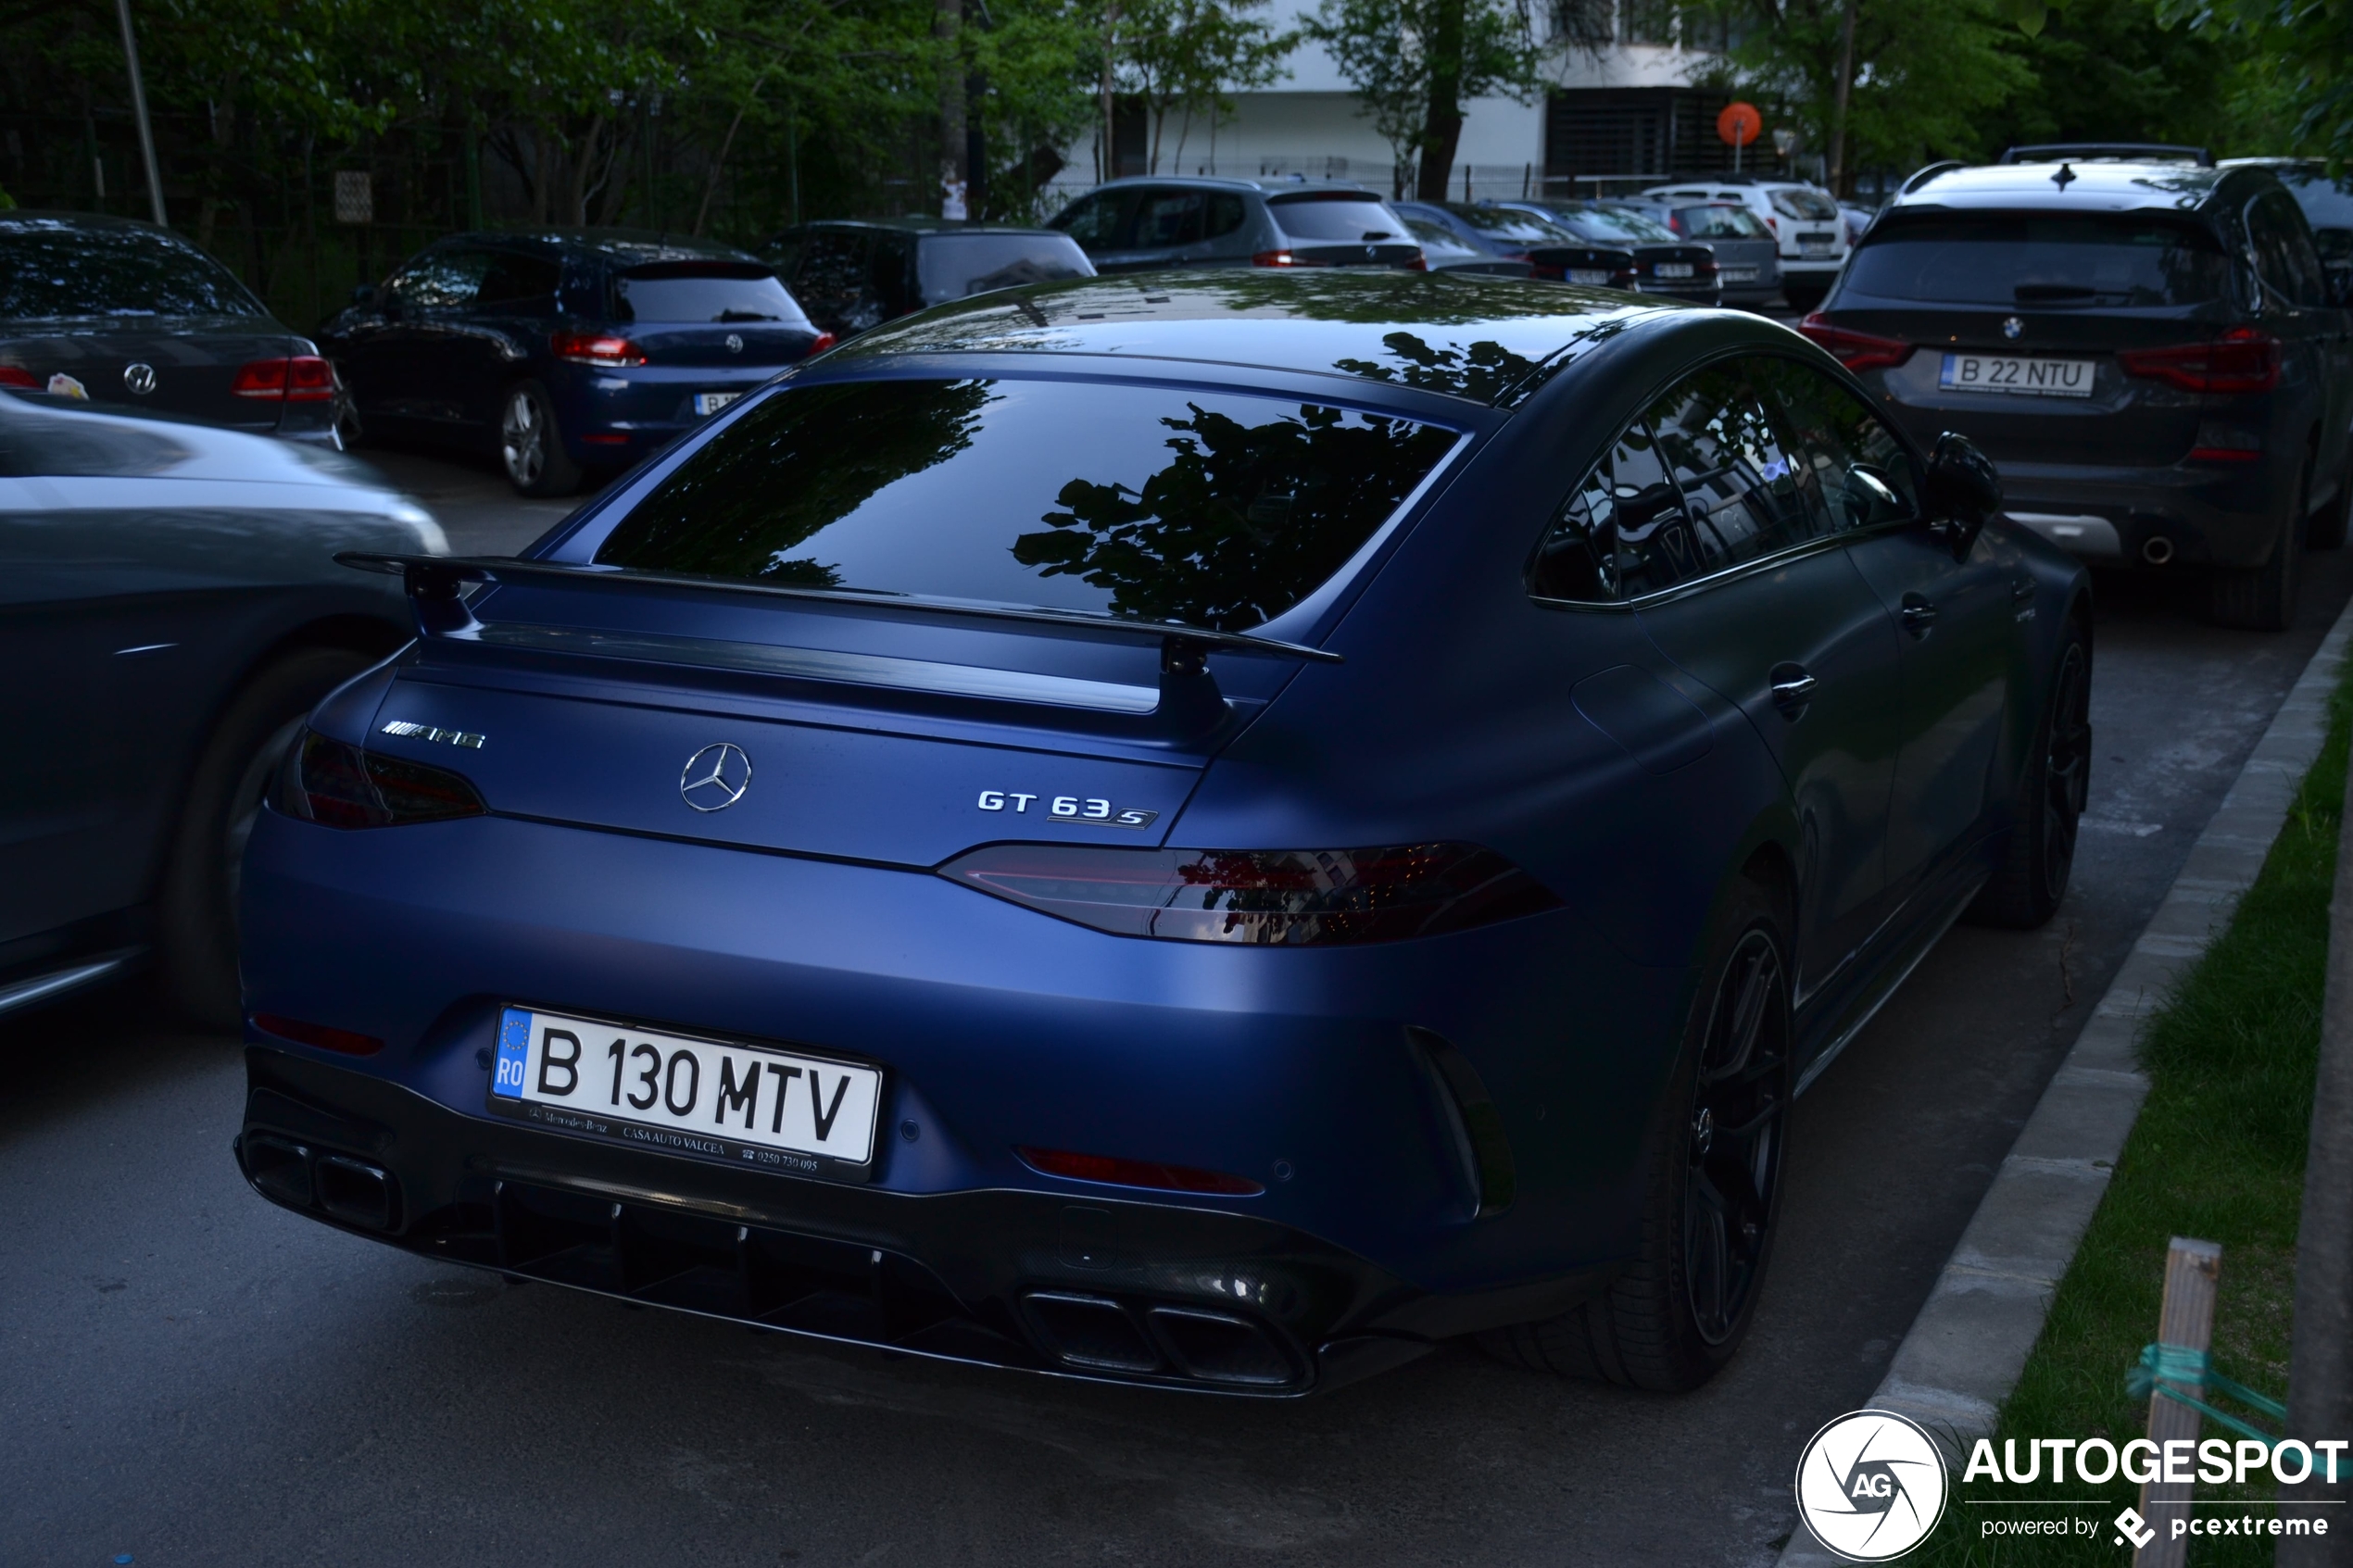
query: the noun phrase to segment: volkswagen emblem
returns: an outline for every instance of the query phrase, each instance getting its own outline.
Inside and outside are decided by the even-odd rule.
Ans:
[[[2024,322],[2019,317],[2013,316],[2003,320],[2001,330],[2006,339],[2014,341],[2021,337],[2024,328]]]
[[[740,353],[744,346],[744,341],[740,334],[731,332],[724,338],[724,345],[731,354]]]
[[[689,759],[681,775],[680,791],[686,803],[698,811],[711,812],[730,807],[742,797],[751,779],[751,765],[746,753],[731,743],[716,743],[701,748]]]
[[[152,394],[157,386],[157,373],[152,366],[144,362],[134,362],[126,367],[122,375],[123,384],[132,395],[144,396]]]

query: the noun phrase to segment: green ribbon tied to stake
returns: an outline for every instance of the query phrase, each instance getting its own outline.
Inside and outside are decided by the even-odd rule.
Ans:
[[[2202,1392],[2210,1390],[2275,1420],[2285,1421],[2286,1406],[2215,1371],[2208,1352],[2160,1342],[2145,1345],[2127,1376],[2127,1393],[2137,1399],[2155,1395],[2170,1399],[2248,1438],[2274,1447],[2282,1440],[2278,1435],[2261,1430],[2244,1419],[2217,1409],[2175,1386],[2189,1385]]]

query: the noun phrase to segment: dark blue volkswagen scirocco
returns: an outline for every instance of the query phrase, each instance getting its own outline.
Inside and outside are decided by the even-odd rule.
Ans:
[[[1772,322],[1595,290],[1432,275],[1215,275],[1045,284],[945,307],[880,330],[757,391],[515,558],[346,557],[406,577],[417,640],[323,702],[285,762],[242,875],[249,1095],[237,1158],[269,1199],[426,1256],[833,1340],[1073,1376],[1268,1396],[1333,1386],[1467,1334],[1528,1366],[1683,1390],[1725,1364],[1751,1319],[1774,1235],[1789,1107],[1957,916],[2031,927],[2065,892],[2088,769],[2089,601],[2081,569],[2001,518],[1993,470],[1957,436],[1921,452],[1824,352]]]

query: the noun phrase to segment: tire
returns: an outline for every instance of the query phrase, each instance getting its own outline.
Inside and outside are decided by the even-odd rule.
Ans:
[[[1965,913],[1971,923],[2018,930],[2039,929],[2053,917],[2065,895],[2071,873],[2080,821],[2087,797],[2092,735],[2088,714],[2090,652],[2081,627],[2071,621],[2055,667],[2049,697],[2016,796],[2014,822],[1999,868]]]
[[[1594,1298],[1554,1318],[1481,1335],[1483,1348],[1519,1367],[1662,1392],[1684,1392],[1703,1385],[1730,1361],[1748,1329],[1761,1288],[1777,1223],[1791,1068],[1786,923],[1768,890],[1744,878],[1730,893],[1708,942],[1701,986],[1644,1153],[1649,1168],[1639,1254],[1627,1270]]]
[[[2349,464],[2342,476],[2335,494],[2325,508],[2310,516],[2307,525],[2305,546],[2308,552],[2333,551],[2342,547],[2347,541],[2348,518],[2353,516],[2353,464]]]
[[[199,755],[166,865],[158,898],[160,973],[169,1000],[192,1022],[214,1031],[233,1032],[242,1025],[235,902],[243,852],[271,775],[307,715],[324,696],[373,662],[364,655],[344,649],[312,648],[287,655],[257,672],[233,696]]]
[[[580,486],[584,472],[567,453],[552,399],[544,385],[535,380],[525,380],[510,386],[501,404],[500,454],[505,472],[518,494],[536,497],[560,497],[573,495]]]
[[[2302,549],[2312,475],[2311,459],[2307,458],[2296,498],[2281,523],[2270,558],[2263,565],[2248,570],[2217,570],[2208,578],[2208,619],[2221,626],[2274,633],[2286,631],[2293,623],[2300,586]]]

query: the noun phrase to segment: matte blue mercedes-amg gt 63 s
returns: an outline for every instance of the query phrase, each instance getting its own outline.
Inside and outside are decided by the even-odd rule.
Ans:
[[[1770,321],[1595,290],[1444,276],[1222,273],[1048,283],[944,307],[883,328],[752,393],[515,558],[345,557],[406,577],[418,638],[317,709],[251,838],[242,883],[250,1091],[237,1158],[271,1200],[427,1256],[842,1342],[1085,1377],[1267,1396],[1333,1386],[1466,1334],[1529,1365],[1679,1390],[1723,1365],[1751,1320],[1774,1235],[1788,1108],[1957,916],[2032,926],[2065,891],[2088,764],[2089,602],[2078,565],[2000,518],[1993,471],[1957,437],[1924,453],[1821,350]]]

